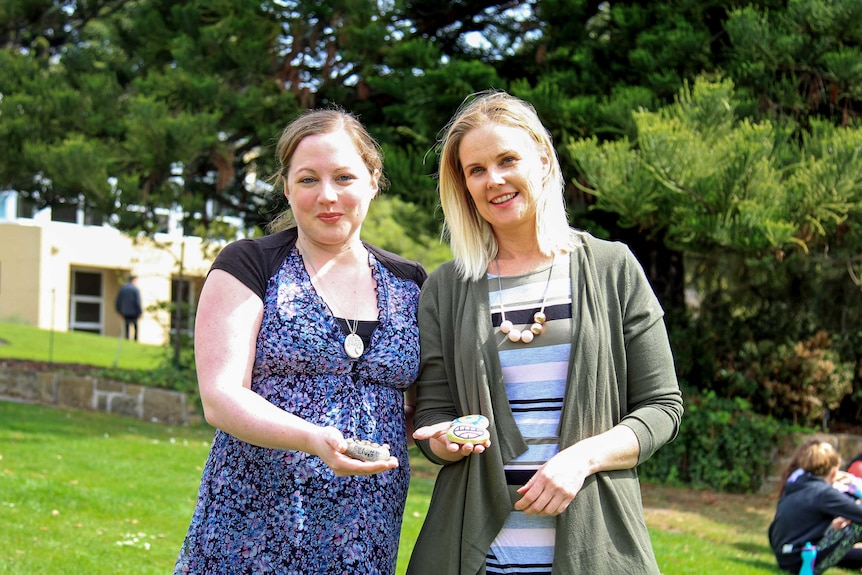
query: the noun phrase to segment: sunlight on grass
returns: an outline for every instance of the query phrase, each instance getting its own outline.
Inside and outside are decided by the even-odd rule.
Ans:
[[[142,344],[133,341],[82,332],[53,332],[19,324],[0,323],[0,358],[6,358],[61,363],[83,364],[106,368],[118,367],[122,369],[143,370],[153,369],[168,356],[167,347]]]
[[[156,424],[94,412],[77,411],[0,401],[0,573],[14,575],[127,575],[170,574],[192,514],[200,478],[212,437],[212,429],[205,425],[183,427]],[[649,485],[644,491],[648,524],[659,564],[664,575],[779,575],[766,540],[766,530],[774,504],[769,496],[731,496]],[[404,520],[397,574],[402,575],[428,506],[437,468],[420,457],[414,447],[410,452],[413,472]],[[851,572],[831,569],[837,575]]]

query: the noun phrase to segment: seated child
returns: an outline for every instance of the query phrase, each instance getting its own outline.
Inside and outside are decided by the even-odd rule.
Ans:
[[[768,530],[769,540],[779,567],[791,573],[798,573],[802,563],[800,552],[807,541],[815,544],[818,549],[814,570],[816,575],[835,565],[857,570],[862,568],[862,549],[854,548],[855,543],[862,541],[862,506],[859,499],[850,497],[832,486],[839,476],[840,457],[831,444],[825,441],[814,439],[801,444],[791,463],[792,471],[788,468],[781,486],[775,517]]]

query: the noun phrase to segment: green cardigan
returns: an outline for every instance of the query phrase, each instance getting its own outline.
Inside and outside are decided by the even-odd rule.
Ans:
[[[515,503],[505,482],[503,464],[527,450],[511,412],[505,392],[491,318],[486,281],[463,281],[457,275],[451,261],[431,273],[421,292],[419,316],[422,367],[417,382],[416,428],[467,414],[483,414],[491,420],[491,449],[449,465],[435,457],[426,441],[418,444],[430,460],[443,464],[436,481],[430,507],[408,566],[407,575],[484,575],[486,553]],[[573,302],[573,331],[567,390],[561,418],[561,449],[621,424],[632,428],[640,443],[639,464],[677,435],[683,407],[661,308],[639,264],[625,245],[601,240],[579,232],[583,244],[570,256]],[[644,518],[639,481],[635,469],[599,473],[589,477],[568,509],[557,518],[554,574],[659,575]]]

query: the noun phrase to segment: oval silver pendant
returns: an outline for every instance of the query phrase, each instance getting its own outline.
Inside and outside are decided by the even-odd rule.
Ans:
[[[353,359],[359,358],[362,354],[364,350],[364,344],[360,336],[354,333],[350,333],[346,337],[343,344],[344,349],[348,356]]]

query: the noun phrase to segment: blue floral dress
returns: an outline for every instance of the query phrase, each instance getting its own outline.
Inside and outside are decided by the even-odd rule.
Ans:
[[[252,378],[252,389],[277,406],[317,425],[337,427],[344,435],[388,444],[401,465],[396,469],[372,476],[337,477],[319,458],[303,452],[261,448],[239,440],[218,429],[202,477],[197,506],[175,567],[175,573],[216,574],[264,573],[333,575],[342,573],[391,574],[395,571],[400,531],[409,478],[402,393],[418,375],[419,349],[416,315],[419,289],[414,282],[397,278],[369,253],[373,276],[376,282],[379,322],[368,348],[358,360],[351,360],[342,349],[344,333],[314,288],[295,248],[267,286]]]

